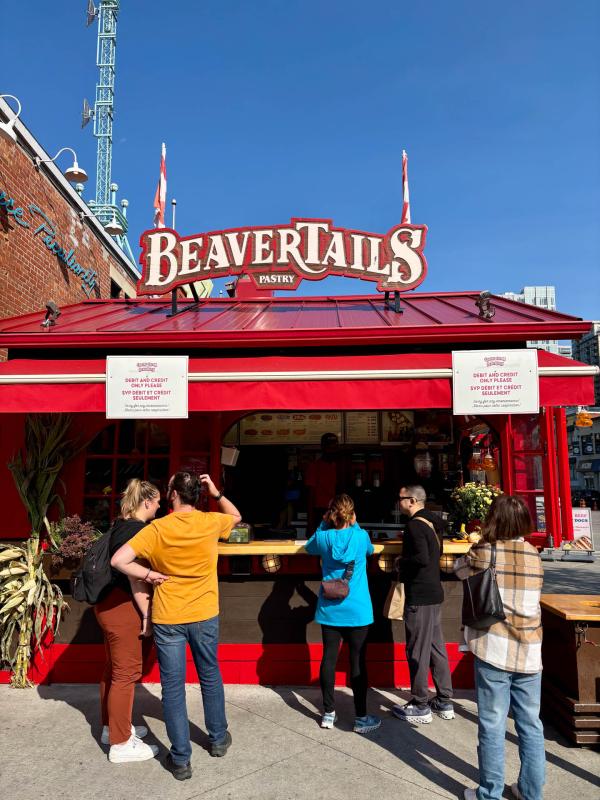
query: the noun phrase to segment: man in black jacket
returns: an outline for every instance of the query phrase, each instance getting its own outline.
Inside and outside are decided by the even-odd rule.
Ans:
[[[403,552],[399,561],[400,579],[404,584],[406,597],[404,614],[406,637],[406,650],[411,682],[411,699],[406,705],[395,705],[392,710],[396,717],[414,724],[431,723],[432,711],[443,719],[454,719],[454,712],[451,700],[453,694],[447,653],[441,627],[441,606],[444,596],[441,584],[439,562],[442,550],[443,523],[441,517],[424,508],[427,497],[425,490],[419,485],[401,487],[399,495],[400,507],[403,513],[410,517],[403,538]],[[428,672],[430,668],[437,693],[433,699],[428,701]]]

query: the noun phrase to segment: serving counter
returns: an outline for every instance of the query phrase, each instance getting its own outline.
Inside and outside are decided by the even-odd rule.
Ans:
[[[306,540],[267,540],[255,540],[248,543],[231,543],[223,542],[219,543],[219,556],[249,555],[264,555],[268,554],[287,555],[307,555],[304,547]],[[381,542],[373,542],[375,555],[383,554],[398,555],[402,553],[402,539],[389,539]],[[456,542],[444,540],[443,555],[462,555],[468,551],[471,546],[469,542]]]

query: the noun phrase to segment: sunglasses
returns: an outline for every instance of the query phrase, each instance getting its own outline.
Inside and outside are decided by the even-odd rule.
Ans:
[[[399,498],[398,498],[400,501],[405,500],[411,500],[416,499],[412,496],[399,496]]]

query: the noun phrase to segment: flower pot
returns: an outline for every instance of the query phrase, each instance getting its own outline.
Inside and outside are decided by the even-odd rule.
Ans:
[[[466,530],[468,534],[481,531],[482,524],[481,520],[477,519],[471,519],[466,525]]]
[[[67,581],[71,579],[72,573],[80,567],[81,561],[80,559],[71,559],[63,561],[63,564],[59,567],[52,566],[52,554],[47,552],[42,555],[43,568],[49,579],[54,581],[59,580],[63,580]]]

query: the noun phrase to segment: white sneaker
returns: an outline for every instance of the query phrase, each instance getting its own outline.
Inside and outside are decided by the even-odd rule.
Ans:
[[[149,745],[132,735],[128,741],[121,744],[111,745],[109,752],[108,758],[111,763],[121,763],[141,761],[152,759],[158,754],[159,748],[154,745]]]
[[[337,719],[337,715],[334,710],[333,712],[326,712],[322,715],[321,724],[321,728],[328,729],[332,729]]]
[[[131,731],[132,735],[138,738],[143,739],[148,733],[147,727],[143,726],[135,726],[131,725]],[[110,744],[109,735],[109,726],[103,726],[101,737],[101,743],[105,745]]]

